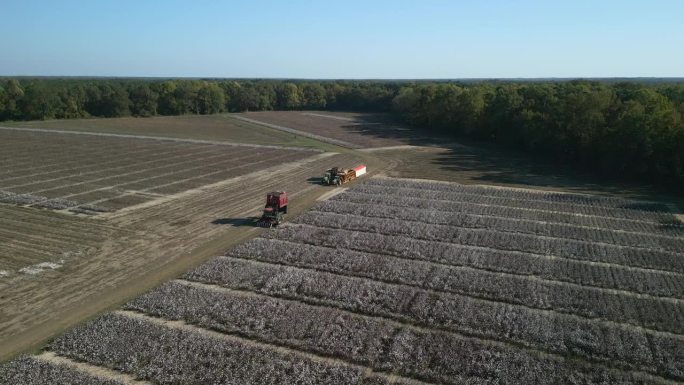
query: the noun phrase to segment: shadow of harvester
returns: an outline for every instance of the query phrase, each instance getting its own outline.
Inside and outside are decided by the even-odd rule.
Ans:
[[[256,223],[259,219],[259,217],[250,217],[244,218],[218,218],[210,222],[215,225],[229,225],[235,227],[240,227],[247,226],[252,227],[256,226]]]

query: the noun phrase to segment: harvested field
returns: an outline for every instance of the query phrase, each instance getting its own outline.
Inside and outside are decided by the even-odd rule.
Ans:
[[[98,223],[91,223],[82,218],[54,213],[49,211],[4,205],[0,205],[0,271],[4,272],[0,277],[0,289],[4,280],[19,276],[28,276],[45,273],[60,268],[64,265],[78,259],[87,258],[106,237],[115,236],[116,232],[111,228]]]
[[[121,118],[83,119],[19,122],[2,122],[6,126],[36,128],[42,129],[138,135],[198,140],[222,141],[263,145],[306,147],[319,147],[320,143],[308,139],[304,137],[234,119],[231,114],[217,114],[215,115],[192,115],[165,117],[135,118],[131,117]]]
[[[180,139],[160,140],[143,137],[85,133],[63,133],[47,131],[26,131],[22,129],[0,129],[0,157],[2,164],[0,171],[0,202],[92,214],[115,210],[232,178],[272,166],[312,156],[312,152],[277,147],[236,145],[219,142],[206,142]]]
[[[380,114],[342,113],[313,111],[309,112],[291,111],[261,111],[239,114],[235,116],[245,118],[247,122],[256,123],[262,122],[268,127],[282,130],[286,132],[298,132],[303,135],[310,135],[316,139],[349,148],[362,148],[396,146],[422,142],[426,139],[418,136],[414,130],[403,128],[387,122],[386,118]]]
[[[157,384],[217,383],[416,384],[671,384],[684,382],[684,236],[665,205],[615,198],[385,178],[374,178],[320,203],[290,223],[250,241],[127,303],[123,308],[73,329],[51,343],[46,354]],[[5,366],[5,372],[23,364],[21,359]]]

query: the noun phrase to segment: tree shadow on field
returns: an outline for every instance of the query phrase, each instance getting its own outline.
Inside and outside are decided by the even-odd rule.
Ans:
[[[628,199],[643,200],[651,202],[633,202],[620,208],[637,211],[684,212],[684,196],[673,191],[644,183],[634,182],[627,182],[596,175],[571,163],[557,162],[520,151],[511,150],[494,144],[461,140],[448,139],[437,145],[422,145],[421,141],[413,144],[418,147],[378,153],[392,158],[398,165],[389,172],[390,176],[451,181],[466,184],[477,184],[559,191],[618,197]],[[664,225],[684,224],[673,214],[672,220]]]
[[[229,225],[235,227],[252,227],[256,226],[256,222],[260,219],[257,217],[250,217],[244,218],[218,218],[210,222],[215,225]]]
[[[623,209],[667,212],[671,211],[670,203],[684,207],[684,199],[676,195],[672,191],[643,183],[613,180],[583,171],[576,165],[551,161],[517,151],[502,148],[496,145],[464,142],[467,144],[452,144],[440,146],[444,151],[437,152],[431,160],[432,165],[437,167],[442,171],[459,175],[465,183],[491,184],[514,187],[534,188],[602,195],[618,196],[628,199],[646,200],[651,202],[636,202],[624,205]],[[680,222],[673,215],[673,222]]]
[[[416,147],[392,151],[377,152],[381,156],[388,156],[398,165],[389,172],[390,176],[451,181],[468,184],[484,184],[613,196],[629,199],[646,200],[659,203],[640,202],[629,205],[623,209],[667,212],[671,211],[684,212],[684,196],[679,192],[640,182],[627,182],[604,176],[599,176],[591,170],[581,169],[577,164],[558,162],[520,150],[511,149],[492,143],[469,140],[413,128],[408,128],[389,114],[357,113],[355,122],[343,125],[343,129],[359,137],[371,147],[380,144],[384,140],[394,140],[396,144],[404,144]],[[683,223],[673,215],[672,222],[668,219],[664,226]]]

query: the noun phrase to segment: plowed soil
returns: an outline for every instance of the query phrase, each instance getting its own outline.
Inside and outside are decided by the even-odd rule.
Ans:
[[[350,148],[371,148],[423,143],[425,139],[412,130],[407,129],[388,122],[386,117],[380,114],[342,113],[327,112],[285,111],[260,111],[241,114],[236,115],[250,120],[251,124],[261,122],[268,125],[267,127],[286,130],[293,129],[304,135],[309,134],[317,138],[322,137],[332,139],[331,143]]]

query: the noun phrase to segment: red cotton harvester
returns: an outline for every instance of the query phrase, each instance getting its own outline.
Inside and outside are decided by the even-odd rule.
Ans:
[[[267,194],[266,204],[264,208],[262,216],[257,223],[258,226],[268,228],[276,226],[284,219],[284,215],[287,214],[288,198],[286,191],[280,191],[278,192],[271,192]]]

